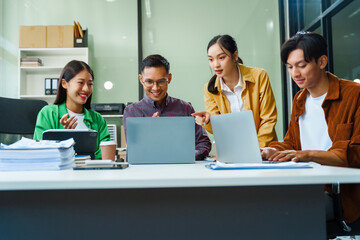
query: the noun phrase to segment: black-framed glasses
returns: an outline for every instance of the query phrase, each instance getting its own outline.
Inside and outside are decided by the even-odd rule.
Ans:
[[[156,84],[158,85],[156,86],[162,87],[167,85],[168,81],[168,79],[160,79],[162,80],[155,81],[151,80],[147,80],[143,81],[144,86],[147,87],[153,87],[155,83]]]

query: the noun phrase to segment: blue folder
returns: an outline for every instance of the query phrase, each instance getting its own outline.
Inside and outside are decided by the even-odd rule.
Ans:
[[[260,163],[233,163],[229,164],[217,162],[218,163],[212,163],[205,166],[208,168],[214,170],[235,170],[256,169],[286,169],[307,168],[313,168],[310,163],[296,162],[288,161],[290,162],[278,162],[274,163],[270,162]]]

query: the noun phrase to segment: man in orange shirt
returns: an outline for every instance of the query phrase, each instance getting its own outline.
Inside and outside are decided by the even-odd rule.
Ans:
[[[328,61],[326,40],[320,35],[315,33],[298,33],[283,44],[281,50],[281,58],[293,79],[302,90],[295,94],[289,127],[283,142],[271,142],[268,147],[261,149],[263,158],[273,161],[289,161],[316,162],[323,165],[360,168],[360,85],[351,81],[340,79],[325,70]],[[350,223],[360,218],[360,184],[343,184],[341,188],[345,222]],[[324,188],[331,194],[330,185]]]

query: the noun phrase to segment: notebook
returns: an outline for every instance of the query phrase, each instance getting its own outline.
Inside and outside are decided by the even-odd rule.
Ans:
[[[95,159],[94,152],[95,154],[96,148],[97,138],[98,134],[97,131],[89,129],[50,129],[43,132],[43,140],[65,140],[71,138],[73,138],[75,142],[74,149],[77,155],[90,155],[91,159]]]
[[[228,163],[262,163],[262,160],[256,130],[254,121],[252,111],[244,111],[240,112],[226,114],[216,115],[210,117],[214,137],[216,146],[217,158],[219,162]]]
[[[130,164],[189,164],[195,162],[195,123],[193,117],[140,117],[138,118],[130,117],[126,119],[127,145],[127,159]]]

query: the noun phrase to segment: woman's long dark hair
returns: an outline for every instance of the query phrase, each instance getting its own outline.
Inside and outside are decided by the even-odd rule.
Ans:
[[[234,39],[229,35],[219,35],[214,37],[213,37],[208,44],[207,48],[207,52],[208,51],[210,47],[217,43],[218,43],[221,49],[223,49],[223,48],[230,52],[232,58],[234,54],[237,50],[238,50],[237,45]],[[209,92],[214,94],[218,94],[219,90],[215,87],[215,83],[217,76],[216,74],[209,80],[208,89]],[[241,58],[239,56],[236,62],[243,64],[243,62]]]
[[[67,83],[79,73],[84,70],[88,71],[94,80],[94,75],[92,70],[88,64],[82,61],[74,60],[73,60],[66,64],[66,65],[63,69],[60,75],[58,83],[57,92],[56,98],[54,104],[60,104],[66,101],[67,94],[66,89],[63,88],[61,82],[64,78]],[[91,109],[91,100],[92,96],[91,94],[84,105],[85,109]]]

